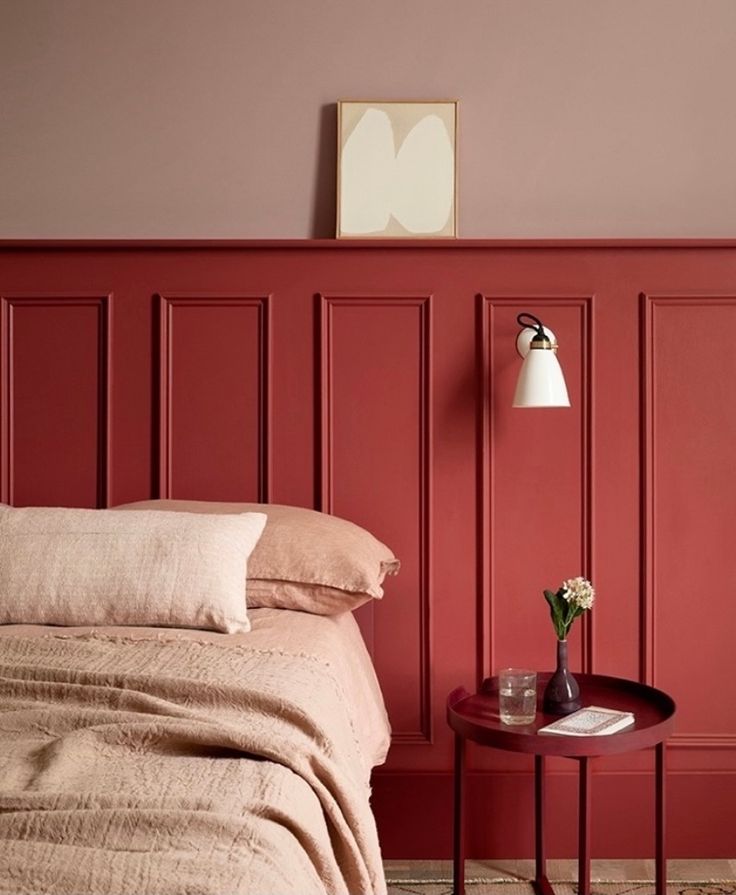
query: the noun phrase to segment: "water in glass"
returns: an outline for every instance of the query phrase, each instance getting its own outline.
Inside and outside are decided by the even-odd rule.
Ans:
[[[499,673],[499,703],[500,715],[502,723],[510,725],[521,725],[528,724],[534,721],[536,710],[536,673],[517,669],[505,669]]]

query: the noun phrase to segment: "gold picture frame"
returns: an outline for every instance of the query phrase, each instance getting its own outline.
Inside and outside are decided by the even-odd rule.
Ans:
[[[336,238],[452,239],[457,237],[457,220],[458,166],[457,162],[458,100],[340,100],[337,104],[337,197]]]

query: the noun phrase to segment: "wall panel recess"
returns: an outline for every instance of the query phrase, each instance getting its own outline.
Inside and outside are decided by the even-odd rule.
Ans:
[[[6,294],[0,298],[2,406],[2,500],[15,505],[37,504],[90,507],[104,507],[108,502],[110,463],[110,421],[111,295],[45,294]]]
[[[160,294],[159,453],[159,496],[169,498],[262,502],[268,501],[270,481],[269,324],[269,295],[256,296],[210,293]]]
[[[736,357],[727,341],[736,327],[736,295],[705,294],[683,295],[642,295],[643,329],[643,429],[644,434],[642,668],[646,681],[677,695],[678,723],[673,745],[688,750],[712,751],[708,769],[731,769],[736,741],[733,708],[736,704],[736,678],[725,670],[733,668],[734,634],[736,630],[736,552],[733,547],[736,530],[736,414],[734,408]]]
[[[593,568],[593,296],[531,295],[523,296],[479,295],[480,378],[484,391],[480,404],[480,549],[479,664],[482,678],[500,667],[519,664],[534,668],[554,667],[553,642],[543,643],[526,635],[546,613],[540,588],[539,569],[543,568],[548,579],[544,586],[555,590],[563,579],[579,575],[594,579]],[[512,408],[511,401],[521,362],[514,343],[519,327],[515,319],[520,312],[534,313],[556,334],[572,407],[534,410]],[[589,672],[594,671],[593,616],[589,613],[571,634],[574,667]]]
[[[402,562],[400,576],[390,584],[391,598],[384,602],[372,601],[357,614],[387,696],[395,743],[431,743],[430,617],[432,592],[429,546],[431,521],[430,476],[431,451],[430,388],[431,364],[430,320],[431,296],[390,295],[319,295],[321,343],[321,509],[358,522],[390,546]]]

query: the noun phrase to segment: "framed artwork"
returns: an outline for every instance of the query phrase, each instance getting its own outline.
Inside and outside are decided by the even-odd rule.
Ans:
[[[338,109],[337,238],[451,238],[457,236],[457,143],[458,101],[339,101]]]

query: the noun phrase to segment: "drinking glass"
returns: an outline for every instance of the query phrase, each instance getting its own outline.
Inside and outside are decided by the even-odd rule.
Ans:
[[[536,672],[531,670],[512,668],[499,670],[499,702],[501,722],[508,725],[524,725],[534,722],[536,711]]]

